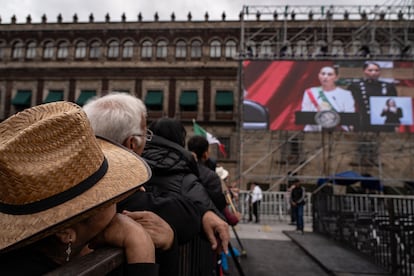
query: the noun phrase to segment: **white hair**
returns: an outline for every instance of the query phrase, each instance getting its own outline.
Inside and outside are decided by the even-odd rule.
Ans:
[[[95,98],[86,103],[83,108],[90,122],[95,134],[112,140],[121,144],[130,136],[136,134],[145,134],[141,126],[142,124],[142,119],[146,119],[147,113],[146,108],[143,101],[132,95],[127,93],[114,92],[99,98]],[[135,136],[139,144],[142,144],[144,138],[139,136]]]

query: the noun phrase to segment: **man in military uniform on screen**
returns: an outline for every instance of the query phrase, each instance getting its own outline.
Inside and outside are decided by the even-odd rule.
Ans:
[[[385,96],[383,97],[397,96],[397,92],[393,83],[384,82],[379,80],[381,72],[381,68],[379,64],[371,61],[364,62],[363,68],[364,78],[353,82],[348,88],[352,93],[355,100],[356,110],[360,114],[359,128],[357,123],[357,126],[355,130],[364,131],[391,131],[390,127],[377,125],[371,125],[370,120],[371,113],[370,100],[369,98],[373,96]]]

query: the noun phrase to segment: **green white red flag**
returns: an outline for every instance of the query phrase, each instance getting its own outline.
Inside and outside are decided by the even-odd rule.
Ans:
[[[193,128],[195,135],[199,135],[205,137],[209,143],[210,144],[217,144],[220,152],[222,153],[225,158],[227,155],[224,144],[221,143],[215,136],[208,132],[199,125],[198,125],[194,119],[193,120]]]

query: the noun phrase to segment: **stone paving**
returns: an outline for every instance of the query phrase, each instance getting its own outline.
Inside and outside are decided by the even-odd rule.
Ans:
[[[340,275],[355,276],[372,275],[389,275],[383,270],[354,252],[344,248],[331,240],[312,232],[312,224],[305,224],[305,231],[303,235],[295,231],[295,227],[285,222],[278,222],[270,224],[254,224],[240,223],[234,228],[240,240],[240,244],[235,235],[234,231],[231,230],[231,245],[238,250],[242,254],[237,259],[242,269],[238,269],[232,257],[228,255],[229,270],[227,275],[263,276],[292,275],[297,276],[303,275],[307,276]]]

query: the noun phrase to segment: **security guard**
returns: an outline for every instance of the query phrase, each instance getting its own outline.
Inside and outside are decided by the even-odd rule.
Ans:
[[[378,63],[370,61],[364,62],[363,68],[364,78],[354,81],[348,88],[352,93],[355,100],[356,109],[360,116],[359,126],[360,127],[356,126],[355,130],[364,131],[391,131],[395,129],[388,126],[372,125],[370,123],[370,117],[371,111],[369,98],[372,96],[397,96],[397,92],[394,84],[385,82],[378,80],[381,73],[381,69]]]

